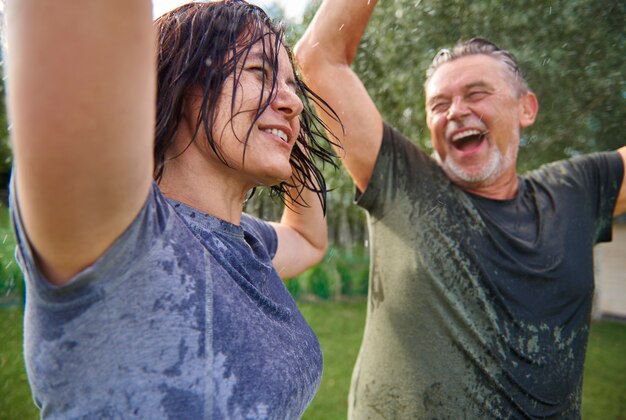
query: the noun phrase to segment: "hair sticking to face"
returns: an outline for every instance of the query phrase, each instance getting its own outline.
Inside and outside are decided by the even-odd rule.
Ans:
[[[154,176],[158,183],[163,174],[167,150],[172,146],[182,119],[185,100],[191,88],[200,88],[202,95],[201,109],[195,124],[195,130],[189,144],[194,141],[198,134],[202,131],[215,155],[227,166],[219,147],[219,139],[214,138],[214,126],[218,112],[217,104],[226,80],[232,75],[234,80],[231,107],[232,117],[236,116],[235,102],[240,74],[239,70],[255,44],[260,41],[263,46],[263,64],[272,70],[269,76],[272,80],[263,80],[262,91],[253,120],[253,124],[270,105],[276,94],[278,57],[281,47],[285,48],[293,68],[293,57],[289,48],[283,44],[284,34],[283,28],[274,24],[261,8],[239,0],[188,3],[158,18],[155,23],[158,31],[158,42],[157,109],[154,152],[155,166]],[[290,180],[271,187],[271,194],[282,199],[290,186],[309,189],[317,193],[325,209],[326,181],[313,159],[335,166],[329,140],[325,134],[326,127],[314,112],[312,101],[338,120],[337,116],[325,102],[308,88],[296,73],[295,77],[296,93],[302,101],[304,108],[300,116],[300,130],[290,158],[293,173]],[[245,138],[241,140],[246,146],[252,129],[251,125]],[[292,194],[291,198],[297,201],[299,197]]]
[[[443,64],[466,56],[480,54],[486,55],[495,58],[503,64],[510,75],[511,85],[515,94],[520,97],[530,90],[525,79],[513,54],[506,50],[500,49],[497,45],[486,39],[478,37],[474,37],[466,41],[460,41],[451,49],[443,49],[438,52],[426,72],[426,81],[424,86],[426,86],[437,69]]]

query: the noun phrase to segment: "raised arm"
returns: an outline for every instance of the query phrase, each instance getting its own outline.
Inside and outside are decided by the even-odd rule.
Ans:
[[[63,284],[79,271],[94,262],[130,224],[144,203],[150,187],[152,170],[152,150],[155,100],[155,38],[153,34],[150,0],[102,0],[70,1],[6,0],[8,48],[8,103],[15,164],[14,174],[21,217],[41,268],[51,283]]]
[[[626,212],[626,147],[623,147],[617,150],[621,154],[624,165],[624,176],[619,194],[616,203],[614,211],[614,215],[617,216],[621,214]]]
[[[369,182],[380,146],[382,137],[382,118],[363,85],[351,68],[362,35],[376,4],[376,0],[324,0],[309,27],[295,48],[296,57],[307,84],[328,103],[340,117],[343,128],[332,118],[323,112],[319,112],[320,116],[333,132],[340,140],[343,147],[338,153],[358,188],[363,191]]]

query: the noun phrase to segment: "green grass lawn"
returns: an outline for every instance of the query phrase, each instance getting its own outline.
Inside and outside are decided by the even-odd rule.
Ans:
[[[0,309],[0,420],[20,420],[35,419],[39,417],[38,412],[32,400],[23,362],[22,345],[22,325],[23,311],[16,309]]]
[[[319,337],[324,354],[324,374],[319,391],[303,418],[307,420],[320,419],[329,420],[346,418],[348,392],[352,369],[361,339],[365,313],[365,302],[348,302],[301,303],[300,307]],[[626,324],[605,321],[592,324],[586,362],[583,396],[583,418],[593,420],[626,420]],[[0,419],[17,419],[21,420],[36,419],[38,415],[31,398],[23,366],[22,355],[22,311],[18,309],[1,309],[0,314]]]
[[[613,420],[626,420],[626,324],[606,321],[592,324],[586,358],[583,386],[583,397],[582,406],[584,419]]]
[[[314,420],[345,419],[347,414],[347,397],[351,379],[352,369],[357,356],[362,337],[365,317],[366,302],[364,301],[355,303],[347,303],[325,302],[312,304],[300,303],[299,306],[305,317],[317,334],[323,351],[324,359],[324,367],[322,381],[318,393],[304,415],[303,420]]]

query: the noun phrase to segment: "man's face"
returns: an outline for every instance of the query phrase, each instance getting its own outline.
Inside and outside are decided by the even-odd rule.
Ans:
[[[530,92],[518,98],[512,87],[512,76],[501,62],[494,58],[480,54],[463,57],[441,65],[432,76],[426,87],[426,101],[427,121],[433,146],[440,158],[442,167],[451,180],[462,188],[475,190],[496,185],[504,179],[515,177],[515,169],[521,129],[533,123],[536,111],[536,102],[533,95],[530,100],[535,106],[528,109]]]

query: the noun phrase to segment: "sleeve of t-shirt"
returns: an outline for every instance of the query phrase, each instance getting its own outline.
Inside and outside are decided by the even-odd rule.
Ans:
[[[624,175],[624,167],[622,158],[618,152],[603,152],[572,158],[571,163],[572,171],[578,178],[590,196],[591,203],[595,203],[595,223],[596,243],[610,241],[612,237],[612,227],[613,213]]]
[[[375,217],[382,218],[395,203],[398,196],[419,190],[420,200],[436,200],[438,194],[437,190],[443,188],[449,188],[450,182],[436,162],[390,125],[385,122],[381,147],[369,182],[365,191],[356,190],[355,202]],[[425,201],[423,205],[429,205]]]
[[[574,194],[577,200],[573,205],[587,209],[587,215],[592,218],[594,233],[594,243],[611,241],[612,235],[612,228],[613,212],[622,182],[624,171],[623,160],[618,152],[603,152],[579,156],[567,160],[555,162],[545,166],[534,173],[543,179],[554,188],[570,192],[566,194]],[[563,209],[568,214],[573,214],[578,209]]]
[[[170,210],[155,184],[151,190],[144,206],[131,224],[98,260],[78,273],[68,282],[62,286],[52,285],[41,272],[34,255],[33,248],[29,241],[21,220],[18,200],[14,193],[15,187],[13,178],[10,189],[10,208],[16,240],[16,247],[15,256],[22,270],[27,287],[29,298],[40,299],[46,302],[65,302],[70,300],[88,298],[91,294],[95,299],[101,291],[98,286],[103,286],[102,282],[124,277],[124,274],[147,254],[165,229],[168,221]]]
[[[269,223],[245,213],[242,214],[241,223],[242,227],[246,233],[254,236],[266,249],[271,259],[273,259],[277,250],[278,241],[276,231]]]

